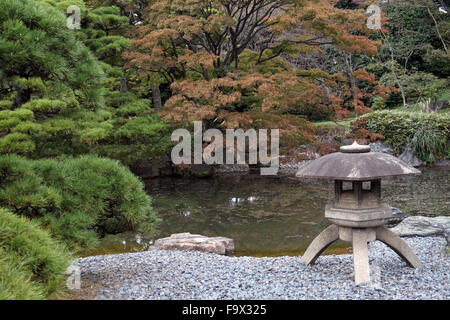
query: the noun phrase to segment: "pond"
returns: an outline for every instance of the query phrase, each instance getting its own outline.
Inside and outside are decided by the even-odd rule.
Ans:
[[[174,233],[187,232],[196,233],[208,236],[225,236],[235,240],[235,255],[269,256],[290,255],[302,255],[315,236],[330,223],[324,218],[324,207],[332,197],[334,190],[331,182],[316,180],[300,180],[285,176],[261,176],[257,174],[217,177],[205,179],[191,179],[170,177],[146,180],[146,189],[153,199],[153,206],[161,220],[153,237],[131,233],[106,238],[100,248],[95,254],[145,250],[155,239],[168,236]],[[397,177],[382,180],[382,193],[383,201],[403,211],[416,215],[450,215],[450,168],[437,168],[422,168],[422,174],[417,176]],[[351,244],[339,241],[324,253],[347,253]]]

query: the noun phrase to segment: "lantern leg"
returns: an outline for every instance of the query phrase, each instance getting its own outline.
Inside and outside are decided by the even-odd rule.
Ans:
[[[386,228],[386,227],[381,226],[376,229],[376,238],[384,243],[390,247],[394,251],[406,262],[409,267],[418,268],[422,267],[423,265],[419,259],[405,241],[401,239],[398,235]]]
[[[308,265],[310,264],[314,264],[317,259],[320,255],[328,246],[334,242],[339,239],[339,229],[337,225],[332,224],[322,231],[312,242],[307,249],[300,262]]]
[[[366,283],[370,283],[370,273],[368,251],[368,235],[366,229],[353,229],[352,234],[353,257],[354,263],[354,275],[356,284]]]

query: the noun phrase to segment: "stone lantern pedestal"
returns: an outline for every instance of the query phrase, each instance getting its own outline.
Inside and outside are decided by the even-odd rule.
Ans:
[[[408,245],[398,236],[383,226],[393,214],[391,208],[381,202],[381,177],[417,174],[421,172],[409,166],[391,155],[375,152],[370,152],[370,146],[360,146],[356,142],[351,146],[341,147],[340,152],[330,154],[315,160],[298,170],[296,177],[334,179],[335,183],[335,198],[333,204],[325,206],[325,216],[332,224],[318,235],[312,242],[300,261],[306,264],[313,264],[324,250],[331,244],[339,239],[352,242],[353,250],[355,282],[357,284],[370,282],[370,274],[368,252],[368,242],[380,240],[391,248],[411,267],[419,268],[423,265]]]

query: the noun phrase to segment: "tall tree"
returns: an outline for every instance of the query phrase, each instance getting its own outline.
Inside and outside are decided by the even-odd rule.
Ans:
[[[90,51],[74,36],[71,30],[61,27],[66,21],[65,16],[56,9],[36,1],[20,1],[6,0],[1,2],[0,19],[2,23],[0,30],[0,58],[2,62],[0,68],[0,95],[14,95],[14,106],[19,107],[30,100],[33,94],[33,90],[29,84],[31,79],[40,79],[44,87],[55,93],[71,96],[85,107],[89,106],[93,108],[102,106],[100,85],[103,77],[103,72],[97,61]]]
[[[288,63],[282,62],[288,57],[303,52],[320,52],[323,44],[331,44],[347,52],[375,55],[377,51],[378,43],[367,38],[370,31],[365,26],[363,10],[344,10],[334,7],[335,1],[248,0],[199,0],[195,1],[179,0],[156,0],[146,8],[144,24],[138,28],[136,39],[132,41],[131,49],[124,54],[129,66],[135,67],[142,74],[156,73],[172,85],[172,95],[161,110],[163,117],[176,121],[206,120],[208,125],[226,127],[256,125],[255,110],[283,116],[290,113],[310,117],[312,112],[324,118],[331,117],[333,113],[344,114],[341,100],[333,94],[333,89],[341,86],[345,79],[339,76],[316,70],[297,71]],[[294,130],[290,134],[301,134]]]
[[[81,30],[72,30],[66,27],[66,1],[6,0],[0,3],[0,60],[5,63],[0,64],[0,153],[19,153],[35,158],[92,153],[121,160],[128,165],[164,154],[170,142],[167,136],[167,127],[151,109],[149,100],[140,99],[130,92],[120,92],[120,80],[123,75],[121,64],[121,51],[128,41],[122,36],[111,33],[124,22],[116,8],[87,8],[82,1],[78,0],[77,4],[81,10]]]

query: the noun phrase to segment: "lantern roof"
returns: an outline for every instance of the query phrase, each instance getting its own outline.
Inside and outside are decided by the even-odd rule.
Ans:
[[[340,180],[359,181],[364,181],[378,179],[391,176],[410,175],[420,174],[421,172],[395,157],[386,153],[376,152],[371,152],[369,146],[363,145],[359,145],[356,141],[350,146],[345,146],[341,147],[339,152],[329,154],[312,161],[298,170],[295,177],[306,178],[316,178]]]

